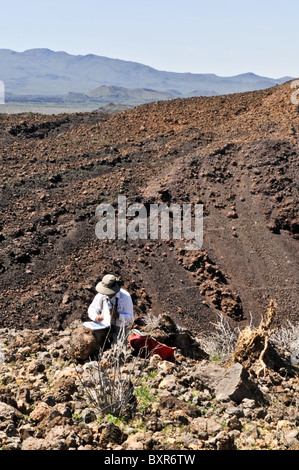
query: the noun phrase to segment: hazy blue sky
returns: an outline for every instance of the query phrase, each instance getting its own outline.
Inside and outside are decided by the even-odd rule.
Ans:
[[[286,76],[299,77],[299,0],[107,0],[20,0],[6,1],[0,0],[0,47],[20,51],[33,48],[48,48],[58,52],[62,50],[72,54],[93,54],[143,63],[157,69],[178,72],[213,73],[223,76],[227,76],[250,72],[275,78]]]

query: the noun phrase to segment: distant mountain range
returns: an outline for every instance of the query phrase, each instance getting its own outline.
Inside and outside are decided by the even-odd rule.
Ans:
[[[170,99],[177,97],[204,96],[242,92],[268,88],[292,79],[292,77],[285,77],[277,79],[258,76],[253,73],[249,73],[228,77],[221,77],[214,74],[204,74],[180,73],[161,71],[140,63],[108,58],[91,54],[87,55],[72,55],[65,52],[57,52],[47,49],[33,49],[22,52],[17,52],[7,49],[0,49],[0,80],[4,81],[7,101],[20,99],[26,101],[29,97],[38,97],[42,100],[48,97],[55,100],[62,97],[67,101],[92,101],[104,103],[112,102],[137,104],[150,101]]]

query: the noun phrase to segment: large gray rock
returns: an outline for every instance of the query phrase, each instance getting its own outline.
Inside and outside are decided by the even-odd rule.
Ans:
[[[208,360],[203,360],[198,364],[196,365],[192,372],[194,379],[202,382],[201,389],[207,389],[214,393],[215,389],[219,382],[223,377],[225,368],[222,365],[215,362],[211,362]]]
[[[228,369],[218,384],[215,389],[215,398],[221,401],[226,401],[231,400],[237,403],[241,403],[244,398],[259,399],[261,398],[261,393],[256,384],[249,380],[249,376],[247,370],[239,363],[235,363]]]

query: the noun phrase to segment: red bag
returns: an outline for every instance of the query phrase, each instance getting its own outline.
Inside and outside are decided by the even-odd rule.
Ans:
[[[160,343],[149,336],[137,334],[130,335],[129,341],[134,350],[139,352],[142,357],[149,357],[154,354],[158,354],[161,358],[161,359],[166,360],[171,362],[175,362],[174,352],[176,348],[173,348]]]

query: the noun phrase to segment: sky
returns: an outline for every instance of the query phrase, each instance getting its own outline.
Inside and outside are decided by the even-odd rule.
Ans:
[[[20,52],[34,48],[46,48],[56,51],[64,51],[70,54],[79,55],[91,54],[141,63],[159,70],[178,72],[203,73],[213,73],[220,76],[230,76],[250,72],[273,78],[279,78],[284,76],[299,77],[299,0],[131,0],[15,0],[11,2],[0,0],[0,47]]]

